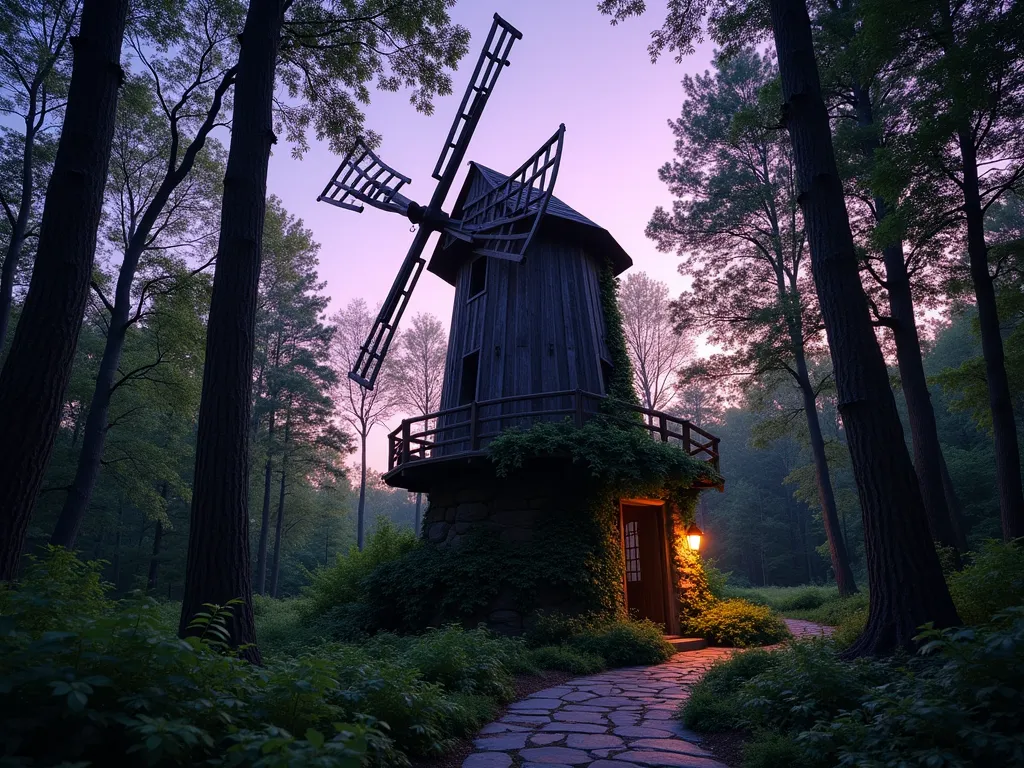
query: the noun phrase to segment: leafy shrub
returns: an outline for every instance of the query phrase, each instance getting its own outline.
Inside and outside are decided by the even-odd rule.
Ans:
[[[684,702],[679,711],[679,716],[687,727],[698,731],[717,732],[737,729],[743,725],[742,713],[738,699],[738,692],[744,683],[771,668],[778,653],[755,649],[735,655],[729,659],[717,661],[693,687],[689,698]]]
[[[997,613],[1011,606],[1024,605],[1024,542],[1011,543],[989,540],[975,556],[972,563],[959,572],[953,572],[947,576],[950,590],[960,616],[965,624],[979,624],[988,622]]]
[[[587,675],[596,673],[605,669],[605,660],[599,656],[563,646],[546,646],[529,650],[526,655],[526,660],[530,667],[542,670],[556,670],[565,672],[575,675]]]
[[[532,624],[524,635],[524,639],[528,647],[534,648],[563,645],[568,642],[573,636],[583,634],[595,627],[607,624],[609,620],[605,617],[589,614],[582,614],[572,615],[559,612],[538,612],[534,617]]]
[[[790,644],[786,651],[776,654],[770,667],[743,684],[737,694],[746,724],[773,730],[799,730],[811,727],[819,718],[829,719],[842,710],[856,708],[869,687],[883,683],[889,674],[888,664],[863,660],[848,662],[840,660],[836,647],[826,640]]]
[[[1024,731],[1024,609],[1016,608],[997,616],[995,625],[925,632],[920,658],[902,670],[888,670],[884,683],[866,690],[860,705],[829,719],[822,718],[798,739],[808,754],[823,765],[894,766],[1019,766],[1024,762],[1020,736]]]
[[[715,566],[714,561],[710,559],[703,559],[704,573],[708,588],[713,598],[717,600],[725,599],[728,588],[728,582],[732,573],[723,572]]]
[[[766,606],[755,605],[744,600],[732,599],[713,604],[696,617],[689,618],[688,629],[718,646],[747,647],[771,644],[789,638],[790,634],[785,624],[779,616]]]
[[[667,660],[675,653],[674,649],[664,638],[662,627],[648,620],[618,620],[573,636],[569,641],[569,646],[578,651],[603,658],[609,667],[614,667],[656,664]]]
[[[773,607],[782,612],[797,610],[811,610],[821,607],[832,595],[830,591],[814,587],[804,587],[782,599]]]
[[[317,619],[326,615],[339,606],[365,601],[365,579],[381,564],[397,560],[420,545],[414,532],[398,528],[382,518],[361,552],[353,546],[345,556],[339,554],[333,566],[318,568],[310,574],[311,583],[304,591],[303,616],[307,619]]]
[[[795,740],[791,734],[786,734],[766,732],[759,732],[753,739],[745,744],[743,748],[743,768],[777,768],[796,765],[807,766],[805,751]]]
[[[43,559],[31,560],[21,585],[4,593],[0,655],[0,748],[11,761],[35,764],[79,763],[120,764],[125,758],[155,766],[194,765],[218,758],[228,765],[254,766],[271,764],[356,766],[367,760],[382,765],[402,765],[405,759],[372,717],[363,716],[338,687],[335,667],[323,660],[307,658],[272,664],[261,670],[219,651],[225,631],[225,608],[209,607],[204,616],[206,639],[177,639],[152,600],[142,598],[115,604],[103,595],[98,563],[71,563],[68,554],[54,549]],[[84,585],[99,585],[75,611],[71,596]]]
[[[509,701],[514,697],[513,679],[509,670],[510,640],[497,638],[482,627],[468,632],[457,627],[431,630],[413,639],[404,650],[403,656],[406,662],[418,670],[426,680],[442,684],[449,691],[490,696],[500,701]]]
[[[743,599],[755,604],[768,606],[788,617],[815,620],[810,613],[828,603],[840,600],[837,589],[833,586],[807,585],[795,587],[739,587],[729,583],[726,587],[724,597]]]

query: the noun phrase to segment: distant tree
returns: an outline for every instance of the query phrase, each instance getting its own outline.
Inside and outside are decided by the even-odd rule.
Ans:
[[[82,0],[23,0],[0,5],[0,115],[18,120],[24,126],[19,130],[1,126],[3,160],[10,159],[10,176],[0,183],[0,205],[7,220],[6,245],[0,277],[0,350],[6,339],[12,304],[14,284],[27,239],[34,233],[33,218],[38,218],[42,192],[47,179],[54,142],[51,132],[59,126],[66,97],[72,57],[69,41],[78,22]]]
[[[0,375],[0,465],[4,468],[0,486],[0,581],[16,577],[29,519],[53,450],[89,289],[115,119],[118,91],[123,75],[119,63],[129,0],[83,0],[81,22],[77,37],[64,121],[44,204],[33,275],[14,338]]]
[[[99,286],[93,285],[109,315],[105,345],[85,427],[79,465],[50,542],[73,549],[101,467],[111,395],[116,387],[121,355],[128,329],[144,317],[153,294],[175,289],[168,263],[195,263],[197,268],[209,266],[223,171],[222,153],[218,145],[207,146],[210,133],[223,121],[224,100],[234,82],[236,37],[241,15],[240,7],[229,0],[192,0],[175,4],[165,22],[177,31],[156,54],[137,30],[130,30],[127,39],[143,73],[127,80],[119,109],[108,194],[109,236],[119,263],[113,296],[109,298]]]
[[[725,351],[695,364],[689,375],[715,380],[741,380],[740,387],[757,385],[766,377],[787,377],[799,392],[817,479],[818,493],[837,584],[843,596],[858,591],[841,531],[818,412],[818,393],[825,381],[812,379],[808,359],[823,352],[821,319],[808,269],[806,237],[799,208],[792,152],[767,100],[777,85],[777,72],[771,62],[750,49],[741,49],[728,59],[715,59],[715,72],[683,79],[686,96],[681,117],[671,124],[676,137],[676,159],[659,172],[675,198],[671,212],[657,208],[647,230],[662,251],[675,251],[684,257],[679,270],[693,277],[692,287],[675,302],[676,318],[692,331],[708,330],[710,341]]]
[[[357,547],[362,550],[365,539],[365,509],[367,482],[366,440],[369,434],[375,426],[382,424],[401,406],[396,385],[393,362],[389,357],[381,368],[373,390],[367,390],[347,376],[358,353],[373,325],[376,313],[371,314],[364,299],[354,299],[334,316],[332,322],[336,329],[333,357],[335,369],[342,372],[335,399],[341,417],[353,430],[360,440],[360,472],[357,514]]]
[[[839,408],[848,438],[854,475],[858,486],[864,524],[870,598],[868,622],[864,632],[847,652],[851,656],[886,653],[897,647],[913,648],[919,626],[930,621],[940,628],[960,623],[930,538],[927,519],[890,385],[886,365],[876,340],[859,272],[859,264],[834,154],[828,113],[824,102],[805,0],[769,0],[768,7],[781,78],[782,118],[791,139],[795,170],[795,183],[807,233],[813,275],[831,351]],[[652,56],[667,48],[682,54],[693,51],[693,44],[702,34],[701,21],[710,3],[672,0],[666,21],[653,39]],[[746,18],[763,22],[759,28],[743,30],[747,41],[764,31],[763,18],[746,3],[734,4],[714,3],[711,30],[722,36],[721,13],[751,11]],[[643,11],[643,4],[625,0],[604,0],[600,8],[621,18]]]
[[[697,381],[684,383],[680,381],[676,385],[678,396],[672,410],[702,429],[708,429],[721,422],[725,409],[723,398],[713,386],[706,382]]]
[[[248,645],[254,641],[248,527],[248,434],[250,429],[253,346],[270,146],[276,141],[274,107],[278,106],[276,126],[284,130],[296,153],[304,151],[310,126],[336,150],[346,150],[362,127],[363,115],[357,103],[369,101],[369,82],[386,91],[410,86],[415,107],[429,113],[434,94],[451,92],[449,72],[467,50],[468,34],[448,19],[449,0],[418,0],[381,6],[375,2],[339,3],[321,1],[251,0],[242,32],[213,292],[208,329],[203,398],[199,418],[188,569],[179,632],[186,635],[191,618],[205,603],[241,598],[246,605],[231,618],[231,642]],[[252,661],[260,660],[254,644],[245,653]],[[278,83],[290,98],[275,100]]]
[[[271,492],[275,458],[280,454],[282,485],[286,476],[284,461],[288,455],[293,434],[290,428],[284,430],[284,440],[279,433],[279,425],[286,413],[290,426],[293,409],[305,406],[316,410],[324,424],[328,421],[332,409],[329,393],[336,380],[334,371],[328,366],[333,329],[321,321],[330,299],[321,293],[324,287],[316,272],[319,245],[312,240],[312,233],[286,212],[277,197],[270,197],[264,231],[260,305],[257,317],[258,340],[255,353],[258,361],[254,411],[257,424],[266,421],[263,502],[256,562],[255,591],[266,595],[267,557],[271,511]],[[315,420],[314,414],[302,413],[302,418]],[[279,519],[283,506],[283,499],[279,505]]]
[[[430,313],[419,313],[413,319],[408,329],[402,333],[394,355],[393,370],[395,393],[401,408],[409,413],[421,416],[438,411],[440,406],[448,342],[442,323]],[[418,535],[420,531],[422,494],[417,493],[414,527]]]
[[[1010,540],[1024,535],[1024,492],[1016,423],[1005,361],[1006,357],[990,250],[985,231],[985,212],[1024,182],[1024,40],[1024,6],[999,0],[980,0],[969,3],[934,0],[898,4],[897,8],[873,0],[865,3],[865,34],[884,49],[896,52],[897,64],[915,86],[907,91],[909,127],[903,150],[907,173],[916,173],[921,167],[952,181],[957,201],[951,224],[966,241],[970,278],[977,307],[996,454],[997,475],[1004,538]]]
[[[678,371],[693,354],[695,345],[691,336],[676,331],[673,322],[668,285],[650,278],[645,272],[633,272],[622,282],[618,293],[626,344],[631,359],[636,386],[644,407],[653,410],[666,410],[678,397],[675,381]]]

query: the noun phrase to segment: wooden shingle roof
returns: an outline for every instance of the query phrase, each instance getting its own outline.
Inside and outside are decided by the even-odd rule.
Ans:
[[[610,259],[615,275],[619,274],[632,266],[632,260],[609,232],[556,197],[552,194],[544,219],[538,232],[538,237],[560,237],[584,246],[596,256],[605,255]],[[467,244],[459,242],[445,250],[443,236],[437,241],[427,269],[454,286],[458,269],[465,260],[472,257],[472,248]],[[459,219],[470,189],[476,184],[481,182],[493,189],[507,181],[508,177],[476,162],[470,162],[470,171],[464,183],[452,212],[452,219]]]

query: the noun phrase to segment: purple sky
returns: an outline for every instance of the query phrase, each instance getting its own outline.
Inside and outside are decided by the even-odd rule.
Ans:
[[[435,184],[430,175],[496,11],[524,34],[511,50],[511,65],[501,74],[465,157],[508,174],[517,168],[564,122],[566,137],[555,195],[608,230],[631,256],[635,267],[667,283],[675,294],[684,286],[676,270],[677,256],[659,253],[643,233],[654,207],[671,203],[656,170],[673,155],[673,137],[665,121],[679,115],[682,75],[705,71],[710,66],[711,44],[705,44],[679,65],[669,56],[652,65],[646,50],[650,32],[664,17],[664,2],[653,0],[646,15],[615,27],[596,10],[597,0],[461,0],[452,15],[472,32],[471,48],[454,77],[454,95],[437,100],[433,117],[414,112],[406,94],[375,93],[366,111],[368,126],[384,136],[378,155],[414,182],[402,192],[425,205]],[[371,308],[384,299],[412,240],[409,221],[370,207],[359,215],[315,201],[339,162],[324,143],[314,143],[302,161],[293,160],[286,149],[279,149],[270,163],[269,188],[292,214],[301,217],[321,244],[320,273],[332,298],[332,312],[356,297],[364,297]],[[424,272],[405,316],[430,311],[449,326],[453,289],[431,273]],[[368,442],[369,464],[378,470],[386,468],[386,430],[378,427]],[[451,206],[466,174],[463,167],[448,198]]]

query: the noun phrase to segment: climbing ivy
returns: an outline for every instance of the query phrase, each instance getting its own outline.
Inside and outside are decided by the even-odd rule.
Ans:
[[[614,274],[610,260],[605,260],[599,274],[599,285],[601,306],[604,318],[606,345],[608,349],[612,368],[610,377],[606,384],[606,394],[613,400],[636,406],[641,404],[634,388],[632,363],[629,356],[623,329],[623,319],[617,298],[618,280]]]

